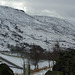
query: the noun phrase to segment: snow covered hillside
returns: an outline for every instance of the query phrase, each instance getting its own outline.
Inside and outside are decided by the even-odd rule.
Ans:
[[[68,22],[62,19],[52,17],[42,16],[31,16],[27,14],[22,10],[15,9],[10,7],[2,6],[0,6],[0,50],[9,50],[7,46],[8,46],[8,44],[12,45],[16,45],[18,43],[25,43],[23,42],[30,44],[34,44],[32,43],[39,45],[44,48],[45,48],[49,47],[46,44],[46,38],[48,41],[48,43],[51,48],[55,42],[57,41],[55,40],[59,41],[61,46],[64,47],[73,47],[74,49],[75,45],[75,26]]]

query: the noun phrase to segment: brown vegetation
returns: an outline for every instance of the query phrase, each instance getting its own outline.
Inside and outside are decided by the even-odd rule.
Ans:
[[[45,67],[43,68],[35,69],[30,71],[30,73],[31,75],[37,72],[44,70],[49,69],[49,67]],[[14,74],[17,75],[24,75],[22,74]]]

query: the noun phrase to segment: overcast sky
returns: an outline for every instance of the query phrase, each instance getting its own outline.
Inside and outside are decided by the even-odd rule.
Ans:
[[[13,7],[15,8],[24,10],[25,12],[31,15],[38,15],[51,16],[56,17],[69,19],[75,21],[75,0],[0,0],[0,5],[3,5]]]

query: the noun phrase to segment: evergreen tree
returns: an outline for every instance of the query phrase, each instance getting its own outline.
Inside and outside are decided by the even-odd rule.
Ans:
[[[65,74],[64,75],[68,74],[66,75],[71,75],[72,72],[72,75],[74,75],[75,73],[75,50],[71,49],[73,50],[65,51],[60,53],[60,56],[56,64],[53,68],[54,71],[61,71]]]

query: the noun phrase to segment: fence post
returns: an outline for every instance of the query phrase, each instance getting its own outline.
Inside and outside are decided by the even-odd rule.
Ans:
[[[25,68],[25,60],[23,63],[23,74],[26,75]]]
[[[26,71],[26,75],[30,75],[30,64],[27,64]]]

